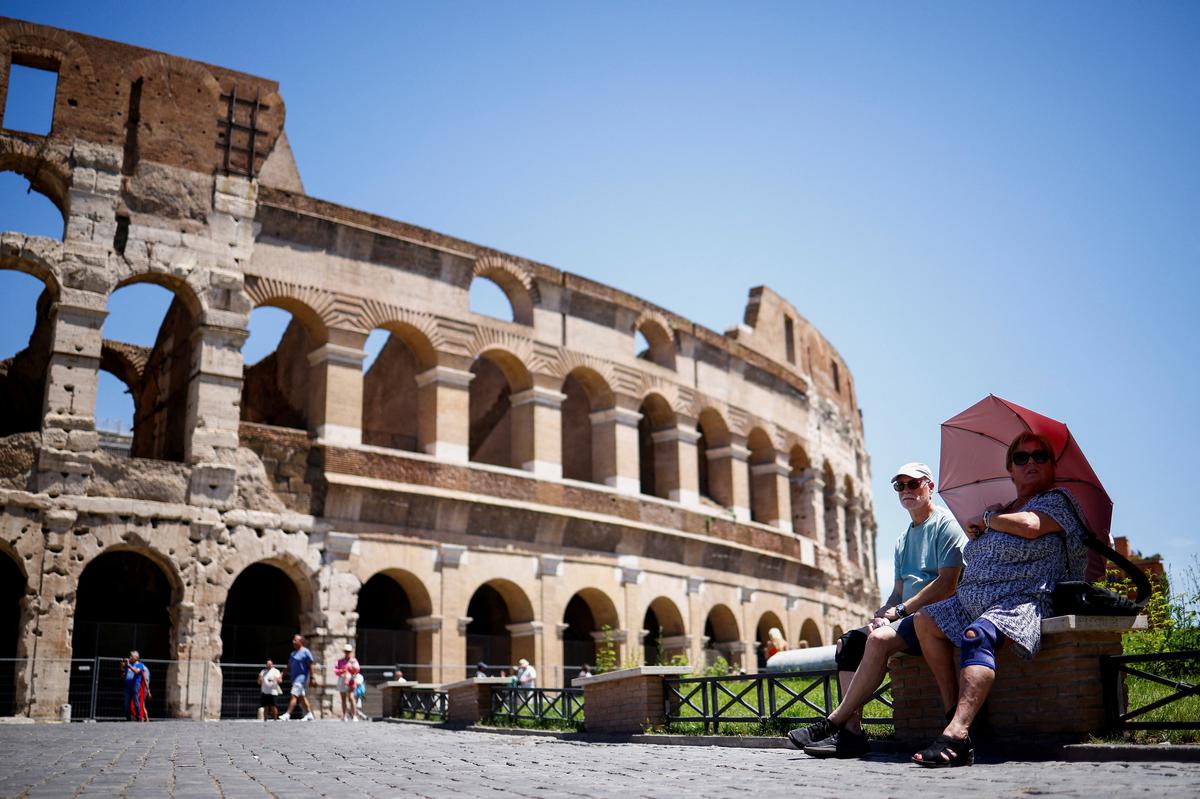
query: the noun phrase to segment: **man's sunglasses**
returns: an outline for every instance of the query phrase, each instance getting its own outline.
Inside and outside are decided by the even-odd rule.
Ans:
[[[1043,449],[1039,449],[1032,452],[1020,451],[1014,452],[1012,458],[1012,463],[1017,466],[1022,466],[1027,465],[1031,457],[1035,464],[1046,464],[1050,459],[1050,453]]]
[[[924,481],[920,479],[910,479],[906,481],[900,480],[893,481],[892,486],[897,492],[901,492],[907,488],[909,490],[917,490],[922,485]]]

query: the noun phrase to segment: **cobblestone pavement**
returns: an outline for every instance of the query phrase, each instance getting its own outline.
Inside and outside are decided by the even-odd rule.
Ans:
[[[406,796],[473,796],[729,797],[749,792],[756,796],[855,797],[1029,796],[1200,796],[1200,763],[981,763],[971,768],[926,771],[888,754],[853,762],[815,761],[796,751],[562,741],[542,736],[511,736],[401,724],[163,722],[149,724],[0,725],[0,796],[46,797],[135,795],[141,797],[245,797],[339,795],[343,797]]]

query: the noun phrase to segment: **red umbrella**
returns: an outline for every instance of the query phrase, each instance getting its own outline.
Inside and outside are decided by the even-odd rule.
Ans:
[[[1010,443],[1020,432],[1029,431],[1042,435],[1052,447],[1056,465],[1056,486],[1068,489],[1080,504],[1087,527],[1099,540],[1111,546],[1110,528],[1113,504],[1066,425],[990,394],[984,399],[942,424],[942,430],[939,493],[964,529],[968,520],[993,503],[1007,503],[1016,498],[1015,488],[1005,467],[1005,454]],[[1088,579],[1098,579],[1104,572],[1104,559],[1094,552],[1089,552]]]

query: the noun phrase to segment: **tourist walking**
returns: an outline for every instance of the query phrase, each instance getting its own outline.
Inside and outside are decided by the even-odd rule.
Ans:
[[[304,711],[303,721],[311,721],[314,717],[306,695],[311,676],[314,660],[312,653],[305,645],[305,638],[297,633],[292,640],[293,650],[289,657],[288,666],[288,672],[291,679],[291,696],[287,710],[280,718],[284,720],[292,719],[297,703],[303,707]]]
[[[150,696],[150,669],[140,661],[140,653],[136,650],[132,650],[127,658],[121,661],[124,690],[126,716],[127,720],[144,722],[149,720],[145,702]]]
[[[356,686],[355,677],[360,673],[360,666],[354,655],[354,646],[348,643],[343,646],[343,657],[338,660],[335,666],[335,674],[337,678],[337,689],[341,700],[342,716],[342,721],[358,721],[357,714],[355,708],[355,690]]]
[[[265,664],[265,668],[260,671],[257,678],[260,689],[260,714],[265,721],[279,718],[277,699],[282,693],[281,683],[282,679],[281,673],[274,665],[272,660],[268,659]]]

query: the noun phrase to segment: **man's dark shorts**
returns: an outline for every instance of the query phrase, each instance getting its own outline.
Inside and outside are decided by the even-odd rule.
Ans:
[[[921,655],[921,650],[920,643],[915,628],[915,617],[910,615],[903,618],[895,628],[898,635],[903,639],[907,646],[905,653],[913,655]]]
[[[276,698],[273,694],[261,693],[260,707],[265,708],[271,708],[276,707]]]

